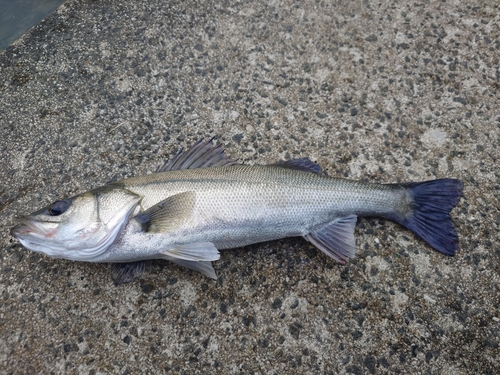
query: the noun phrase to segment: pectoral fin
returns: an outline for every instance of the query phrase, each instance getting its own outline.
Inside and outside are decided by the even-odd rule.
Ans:
[[[350,215],[346,217],[338,219],[304,236],[304,238],[310,242],[326,254],[340,263],[345,265],[345,261],[350,258],[354,258],[356,250],[355,245],[354,230],[357,219],[357,215]]]
[[[172,231],[181,225],[191,216],[196,197],[194,192],[190,191],[186,191],[169,197],[135,216],[134,219],[140,223],[144,231],[150,233],[160,233]]]

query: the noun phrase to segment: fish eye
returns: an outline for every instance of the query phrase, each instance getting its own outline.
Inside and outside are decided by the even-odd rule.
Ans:
[[[60,215],[66,211],[70,205],[68,201],[62,200],[54,202],[48,209],[48,212],[50,216],[56,216]]]

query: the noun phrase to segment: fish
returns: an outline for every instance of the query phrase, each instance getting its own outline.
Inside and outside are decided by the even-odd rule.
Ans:
[[[335,261],[342,264],[355,257],[356,251],[354,232],[358,217],[379,217],[391,220],[410,230],[437,251],[452,257],[458,248],[458,236],[451,217],[451,211],[462,197],[463,183],[458,179],[449,178],[418,182],[383,184],[332,177],[327,175],[318,164],[305,157],[264,165],[244,165],[227,156],[221,144],[217,145],[211,140],[201,140],[185,151],[180,150],[175,157],[153,173],[113,182],[72,197],[61,199],[21,219],[10,232],[26,249],[52,257],[85,262],[114,263],[116,268],[113,277],[116,284],[130,282],[141,276],[147,263],[157,259],[164,259],[215,279],[217,275],[212,263],[220,258],[220,250],[243,247],[248,245],[290,237],[302,237]]]

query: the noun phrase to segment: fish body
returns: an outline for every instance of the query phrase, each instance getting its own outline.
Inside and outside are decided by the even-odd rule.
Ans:
[[[457,248],[458,240],[449,213],[461,197],[462,184],[459,180],[449,179],[403,184],[378,184],[342,179],[326,176],[316,164],[305,158],[271,165],[238,165],[210,142],[199,142],[191,149],[178,155],[156,173],[131,178],[95,189],[75,197],[56,202],[25,219],[11,231],[26,248],[52,256],[84,261],[121,263],[121,282],[135,277],[142,264],[137,262],[154,259],[164,259],[201,272],[211,277],[217,277],[210,262],[220,258],[218,251],[288,237],[301,236],[341,264],[355,255],[354,227],[358,216],[375,216],[393,220],[409,228],[437,250],[452,256]]]
[[[406,190],[392,186],[372,184],[333,178],[323,175],[274,166],[232,166],[164,172],[129,179],[122,182],[124,188],[142,197],[140,210],[146,210],[169,197],[179,201],[182,211],[169,219],[169,229],[152,233],[145,231],[137,221],[125,229],[124,236],[106,252],[94,260],[112,262],[155,257],[165,249],[192,243],[211,242],[218,249],[226,249],[293,236],[305,236],[326,224],[351,215],[370,216],[388,216],[395,211],[402,213],[407,207]]]

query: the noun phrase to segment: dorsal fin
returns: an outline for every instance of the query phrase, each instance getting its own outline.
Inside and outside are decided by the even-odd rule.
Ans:
[[[297,170],[315,173],[319,174],[323,172],[320,166],[309,159],[309,158],[305,157],[305,158],[294,159],[286,161],[280,161],[273,165],[278,167]]]
[[[205,142],[201,139],[194,145],[183,153],[182,148],[171,161],[167,161],[157,172],[162,172],[174,170],[193,169],[197,168],[218,167],[237,164],[237,162],[225,154],[222,144],[215,146],[213,143],[213,138]]]

